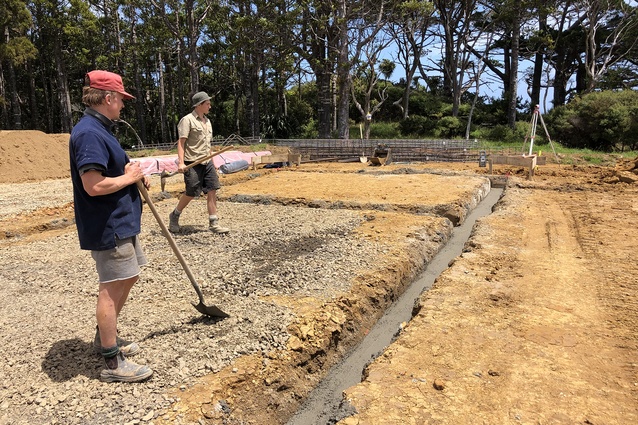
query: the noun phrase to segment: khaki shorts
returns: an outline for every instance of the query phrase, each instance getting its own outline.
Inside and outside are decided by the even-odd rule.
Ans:
[[[116,239],[116,247],[112,249],[103,251],[91,251],[91,254],[96,263],[96,267],[100,283],[105,283],[128,279],[140,275],[140,266],[147,265],[147,260],[143,252],[138,236],[121,240]]]

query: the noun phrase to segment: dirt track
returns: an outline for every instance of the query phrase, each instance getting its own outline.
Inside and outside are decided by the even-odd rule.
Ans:
[[[420,301],[419,312],[395,344],[368,369],[365,382],[349,390],[346,397],[361,414],[344,420],[342,424],[378,423],[373,419],[385,415],[384,424],[424,423],[629,424],[638,422],[638,370],[636,362],[636,251],[638,247],[636,193],[600,192],[583,191],[565,194],[558,191],[510,188],[497,211],[481,222],[467,250]]]
[[[418,313],[389,348],[365,372],[366,380],[345,392],[346,400],[358,414],[342,419],[341,424],[458,424],[551,423],[628,424],[638,422],[638,368],[637,359],[638,293],[636,252],[638,247],[638,184],[631,182],[631,166],[613,167],[561,166],[552,164],[538,168],[534,181],[525,181],[523,169],[496,167],[497,175],[508,175],[506,193],[493,214],[480,221],[465,251],[420,300]],[[37,369],[52,347],[35,334],[31,337],[35,365],[18,358],[4,363],[0,391],[0,423],[71,423],[60,412],[80,412],[74,423],[116,422],[266,424],[284,423],[328,367],[370,328],[374,319],[444,242],[452,219],[463,220],[465,204],[470,209],[487,171],[472,164],[418,164],[385,166],[383,175],[361,164],[307,164],[292,172],[248,172],[223,179],[221,210],[236,227],[247,226],[239,238],[216,246],[219,255],[230,254],[258,232],[260,219],[274,213],[297,243],[288,247],[307,251],[309,238],[299,238],[311,217],[360,224],[341,235],[376,256],[333,293],[328,285],[312,292],[276,286],[247,304],[271,303],[260,315],[286,310],[277,320],[289,323],[283,344],[229,356],[214,373],[199,375],[188,372],[200,359],[182,350],[177,358],[159,351],[174,338],[185,338],[197,350],[218,350],[224,328],[191,321],[193,314],[186,307],[178,312],[179,327],[166,315],[168,332],[145,340],[149,362],[161,357],[176,364],[154,363],[160,377],[135,387],[94,383],[95,375],[66,374],[61,382],[51,381]],[[50,323],[62,321],[69,308],[63,278],[48,276],[60,262],[81,263],[81,273],[90,281],[94,278],[88,259],[74,255],[74,226],[68,226],[72,211],[63,180],[54,197],[40,202],[42,189],[30,184],[2,186],[3,191],[17,190],[3,199],[23,197],[26,211],[3,219],[1,292],[3,297],[17,302],[37,289],[51,303],[44,308],[58,315]],[[108,400],[133,396],[140,402],[150,393],[161,400],[153,410],[136,404],[82,408],[84,397],[55,395],[79,388],[96,394],[113,391]],[[22,337],[5,330],[25,325],[12,322],[15,310],[5,304],[0,315],[5,350]],[[190,259],[205,244],[218,243],[195,229],[179,241]],[[81,348],[91,337],[90,313],[81,315],[87,324],[68,319]],[[52,292],[42,285],[19,289],[26,282],[9,280],[12,272],[22,269],[37,281],[53,280]],[[33,374],[36,384],[26,385],[26,400],[15,391],[22,383],[8,380],[16,368]],[[33,268],[34,257],[21,258],[15,250],[36,251],[47,249],[46,267]],[[125,324],[152,327],[159,321],[145,306],[146,318],[135,316]],[[160,254],[161,234],[147,230],[145,237],[151,251]],[[48,326],[54,341],[64,342],[69,329]],[[90,303],[90,283],[83,283],[85,288],[71,299]],[[270,261],[282,266],[286,251],[274,249]],[[247,260],[264,261],[263,253],[242,251]],[[83,363],[97,369],[96,359],[79,351]],[[161,212],[167,214],[175,200],[158,202]],[[240,304],[245,296],[240,292],[222,299]],[[142,286],[145,295],[152,297],[160,275],[154,285]],[[206,288],[207,296],[217,296],[220,286]],[[145,230],[152,227],[152,217],[145,217]],[[143,298],[131,301],[132,314]],[[178,181],[167,189],[177,194]],[[194,205],[191,218],[195,221],[199,212]],[[214,281],[217,275],[206,275],[205,280]],[[203,340],[197,331],[212,335]],[[250,338],[235,342],[251,345]],[[251,326],[240,321],[232,326]],[[173,280],[180,270],[170,272]]]

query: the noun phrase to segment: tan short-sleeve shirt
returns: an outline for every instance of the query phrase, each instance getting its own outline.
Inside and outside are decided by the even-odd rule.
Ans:
[[[201,121],[194,110],[193,112],[183,117],[178,124],[178,138],[186,138],[184,153],[184,161],[195,161],[209,154],[211,146],[212,136],[213,135],[211,122],[208,118],[204,117],[205,121]]]

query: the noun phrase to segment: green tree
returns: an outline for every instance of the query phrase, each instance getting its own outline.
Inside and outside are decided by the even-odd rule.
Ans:
[[[180,93],[182,97],[188,104],[192,95],[199,91],[200,59],[198,51],[202,32],[203,22],[214,4],[213,0],[150,0],[156,11],[162,18],[164,26],[169,30],[177,44],[177,52],[178,60],[187,68],[190,82],[188,93]]]
[[[31,18],[25,3],[19,0],[5,0],[0,7],[0,27],[2,34],[0,41],[0,81],[8,81],[8,92],[6,87],[0,83],[0,104],[2,120],[8,127],[10,121],[13,128],[18,129],[22,128],[22,115],[20,98],[16,78],[16,68],[26,70],[26,64],[36,56],[36,49],[27,36],[27,32],[30,26]],[[11,112],[11,119],[9,119],[9,108]]]
[[[337,66],[336,70],[337,114],[339,137],[343,139],[349,139],[350,100],[352,85],[352,74],[361,58],[363,50],[371,44],[375,46],[382,45],[387,41],[379,41],[378,36],[382,29],[392,18],[395,11],[393,1],[387,0],[352,2],[345,0],[337,0],[337,26],[338,30],[337,43]],[[378,49],[373,47],[368,50],[370,54]]]
[[[625,35],[633,33],[638,26],[638,7],[621,0],[579,0],[578,3],[585,18],[582,22],[585,34],[585,61],[586,91],[590,92],[594,90],[610,66],[623,59],[631,52],[638,42],[635,37],[629,41]]]
[[[318,138],[329,138],[333,127],[332,111],[333,101],[333,77],[337,61],[338,31],[336,9],[337,5],[335,0],[322,1],[318,0],[299,0],[300,5],[297,24],[297,38],[295,43],[297,56],[307,63],[313,75],[317,90],[316,110]]]
[[[29,4],[34,23],[32,39],[38,50],[37,62],[39,69],[40,82],[44,100],[40,105],[44,105],[47,116],[47,131],[52,132],[70,132],[73,125],[72,93],[80,93],[86,72],[92,67],[106,62],[109,53],[102,50],[99,36],[101,29],[86,3],[78,0],[65,1],[55,0],[32,0]],[[96,47],[92,48],[94,42]]]
[[[405,71],[404,82],[405,87],[401,97],[393,103],[401,109],[403,120],[409,116],[409,102],[412,85],[416,71],[422,68],[421,58],[425,55],[425,49],[433,39],[428,31],[434,21],[432,17],[433,9],[432,3],[413,0],[407,0],[399,4],[395,19],[389,22],[387,30],[396,44],[397,48],[396,61],[400,63]]]
[[[385,81],[382,87],[378,87],[379,78],[381,69],[384,69],[386,73],[391,73],[394,65],[387,60],[379,65],[379,72],[375,67],[380,54],[386,45],[387,41],[382,40],[378,40],[367,44],[364,48],[364,55],[365,61],[357,68],[356,73],[353,79],[355,83],[351,86],[353,103],[359,112],[364,129],[364,136],[366,140],[369,138],[371,121],[376,112],[380,110],[383,104],[387,99],[387,89],[388,85]],[[355,89],[355,84],[359,86],[360,91],[363,101],[359,102],[357,98],[357,92]],[[377,97],[373,99],[373,93],[376,87],[377,91]]]
[[[425,117],[405,126],[429,128],[446,116],[458,116],[468,135],[473,125],[497,125],[514,120],[521,101],[512,95],[523,73],[517,70],[518,57],[534,60],[534,67],[529,73],[532,100],[538,102],[543,87],[554,87],[554,105],[561,105],[576,94],[606,88],[635,87],[638,81],[636,7],[625,1],[566,0],[547,2],[539,0],[476,0],[423,2],[415,0],[352,1],[338,0],[231,0],[224,2],[209,0],[27,0],[5,0],[0,8],[4,34],[0,41],[0,122],[3,127],[30,127],[52,132],[67,132],[84,109],[79,101],[85,73],[92,69],[106,69],[120,73],[136,100],[127,104],[122,116],[136,127],[144,144],[176,141],[176,122],[190,109],[189,94],[204,89],[214,97],[211,111],[216,137],[235,132],[242,135],[284,137],[295,134],[349,137],[350,121],[374,112],[376,119],[398,120],[413,114]],[[398,47],[396,57],[389,58],[406,70],[405,78],[396,85],[387,80],[394,69],[378,55],[389,36]],[[497,79],[505,90],[500,99],[480,98],[481,86]],[[442,45],[441,63],[434,63],[426,54]],[[121,126],[125,143],[136,144],[135,136]],[[443,132],[459,131],[451,119]],[[32,16],[24,15],[24,4]]]
[[[462,92],[462,87],[468,60],[466,54],[468,50],[463,47],[472,43],[470,39],[472,30],[474,9],[478,6],[476,0],[455,1],[451,0],[433,0],[436,11],[436,17],[438,21],[439,34],[438,35],[442,42],[441,70],[443,75],[443,88],[445,95],[452,99],[455,105],[453,112],[455,116],[458,111],[458,105]]]

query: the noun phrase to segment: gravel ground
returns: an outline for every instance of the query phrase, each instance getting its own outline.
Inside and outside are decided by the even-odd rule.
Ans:
[[[11,217],[21,213],[27,213],[32,212],[40,208],[63,205],[73,200],[72,188],[70,179],[62,179],[60,180],[48,180],[39,182],[12,184],[0,183],[0,219]]]
[[[359,212],[223,202],[219,204],[223,224],[233,231],[225,237],[207,232],[205,202],[197,200],[186,209],[181,220],[184,230],[175,239],[203,290],[207,304],[215,304],[232,317],[220,321],[201,316],[189,303],[198,300],[194,291],[149,210],[145,208],[142,238],[150,264],[142,271],[142,279],[134,288],[120,320],[120,335],[140,342],[143,351],[133,360],[150,365],[155,374],[148,382],[134,384],[109,384],[98,381],[103,360],[93,350],[97,277],[90,254],[80,250],[74,226],[62,235],[30,243],[0,242],[0,297],[6,300],[0,307],[1,347],[6,359],[0,365],[0,424],[78,424],[149,423],[166,414],[173,401],[167,390],[191,386],[202,375],[223,368],[240,355],[284,347],[288,337],[286,329],[294,315],[285,308],[264,300],[267,295],[302,295],[329,298],[348,288],[357,272],[371,266],[383,250],[380,245],[357,238],[349,232],[363,220]],[[44,183],[0,185],[1,218],[47,206],[63,205],[71,200],[69,180],[53,180]],[[155,204],[163,217],[167,217],[177,200],[172,199]]]

